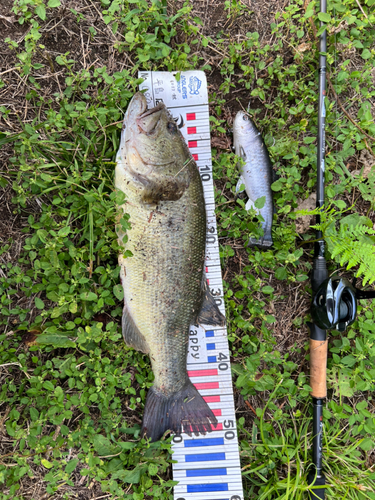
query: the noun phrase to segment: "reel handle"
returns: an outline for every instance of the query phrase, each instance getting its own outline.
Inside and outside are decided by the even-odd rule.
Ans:
[[[326,332],[313,323],[309,322],[307,325],[310,330],[310,376],[311,396],[314,398],[321,399],[325,398],[327,394],[326,383],[326,372],[327,362],[328,342]]]

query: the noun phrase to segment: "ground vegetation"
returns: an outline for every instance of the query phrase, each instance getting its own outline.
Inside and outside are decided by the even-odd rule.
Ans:
[[[245,498],[296,500],[306,498],[306,483],[311,451],[311,416],[307,325],[311,290],[309,281],[315,236],[312,216],[298,210],[313,209],[316,171],[319,21],[325,22],[328,30],[327,143],[326,182],[327,207],[321,224],[327,241],[330,274],[338,271],[368,287],[375,281],[374,234],[375,186],[374,156],[375,0],[336,0],[329,2],[327,15],[318,14],[319,2],[306,0],[145,1],[139,0],[2,0],[0,7],[0,500],[95,499],[172,499],[170,437],[150,445],[139,436],[146,392],[153,382],[148,358],[124,345],[120,332],[122,303],[115,230],[117,196],[113,188],[114,163],[124,112],[140,81],[138,69],[171,70],[204,69],[208,78],[217,216]],[[375,367],[374,304],[361,300],[356,321],[345,333],[329,332],[328,397],[324,410],[324,465],[327,475],[327,499],[375,499]],[[246,246],[249,236],[259,237],[261,230],[254,213],[245,211],[245,199],[235,196],[238,159],[231,150],[231,125],[238,109],[247,109],[266,140],[276,175],[273,187],[275,206],[273,248],[263,252]],[[125,218],[120,222],[125,230],[130,222]]]

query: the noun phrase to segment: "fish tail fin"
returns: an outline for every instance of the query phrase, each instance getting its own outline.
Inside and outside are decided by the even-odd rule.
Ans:
[[[250,238],[248,242],[247,246],[253,247],[257,247],[260,249],[266,250],[272,246],[273,244],[272,233],[270,225],[266,223],[263,226],[264,235],[260,238],[258,239],[254,238]]]
[[[272,236],[270,235],[266,235],[260,239],[250,238],[248,243],[247,246],[253,247],[257,247],[261,249],[266,249],[270,248],[273,244]]]
[[[149,438],[153,441],[159,440],[168,429],[175,434],[180,435],[182,431],[191,436],[193,432],[196,436],[197,435],[212,431],[212,425],[217,426],[217,420],[212,411],[192,383],[188,380],[180,391],[174,393],[168,397],[161,393],[156,391],[154,387],[150,388],[147,397],[142,425],[142,436]]]

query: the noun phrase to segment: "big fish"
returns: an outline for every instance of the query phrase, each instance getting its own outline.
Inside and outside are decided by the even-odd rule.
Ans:
[[[249,246],[257,246],[261,248],[269,248],[273,243],[271,232],[273,215],[273,200],[271,188],[273,173],[272,166],[267,149],[259,132],[247,113],[239,111],[236,116],[233,125],[233,141],[236,155],[240,156],[245,163],[241,168],[241,175],[236,190],[238,191],[241,184],[245,186],[246,192],[248,196],[248,201],[246,205],[246,211],[254,207],[254,204],[257,199],[265,196],[265,203],[262,209],[259,210],[264,222],[262,222],[262,228],[264,232],[264,236],[260,239],[249,238]]]
[[[117,228],[119,241],[124,250],[130,250],[133,256],[125,258],[123,254],[119,255],[120,275],[124,293],[124,305],[122,321],[122,332],[126,344],[149,355],[154,375],[154,384],[150,389],[147,396],[142,425],[142,434],[155,442],[168,430],[178,435],[182,431],[198,435],[210,432],[217,421],[213,413],[189,379],[186,368],[189,328],[191,323],[199,324],[224,325],[224,318],[209,290],[204,272],[206,229],[206,215],[202,183],[198,169],[175,122],[162,103],[147,111],[147,101],[142,93],[136,93],[129,104],[125,117],[115,173],[115,186],[125,194],[125,202],[119,209],[128,214],[131,227],[125,234],[121,228]]]

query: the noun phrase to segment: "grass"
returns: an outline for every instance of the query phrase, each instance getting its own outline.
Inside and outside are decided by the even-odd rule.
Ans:
[[[203,12],[186,2],[103,0],[77,10],[69,1],[17,0],[12,7],[20,37],[6,36],[7,68],[0,76],[0,91],[18,96],[12,105],[0,105],[4,162],[0,185],[10,208],[9,229],[0,249],[0,470],[1,500],[52,498],[172,499],[170,438],[151,445],[138,436],[145,398],[152,381],[148,358],[124,345],[120,329],[122,297],[117,260],[116,223],[128,229],[129,219],[116,220],[116,204],[122,203],[113,190],[113,170],[124,111],[138,84],[137,69],[206,69],[210,86],[210,106],[217,213],[229,338],[231,346],[245,499],[305,499],[311,452],[311,409],[309,393],[307,327],[314,232],[296,233],[299,204],[315,190],[317,115],[317,38],[320,26],[314,14],[317,3],[292,0],[283,7],[276,2],[273,14],[250,11],[243,1],[229,0],[222,5],[219,22],[214,19],[215,10]],[[328,243],[330,271],[351,269],[364,283],[374,281],[373,226],[375,195],[373,177],[375,126],[373,120],[374,0],[330,2],[327,16],[329,80],[327,104],[327,212],[322,224]],[[346,333],[330,332],[328,371],[328,397],[324,412],[324,466],[327,477],[327,498],[375,499],[374,308],[370,301],[361,301],[357,320]],[[227,133],[236,110],[250,103],[250,112],[264,136],[279,178],[273,184],[275,204],[274,247],[263,253],[246,247],[249,236],[259,237],[261,229],[242,199],[233,200],[237,178],[237,158],[228,150]]]

